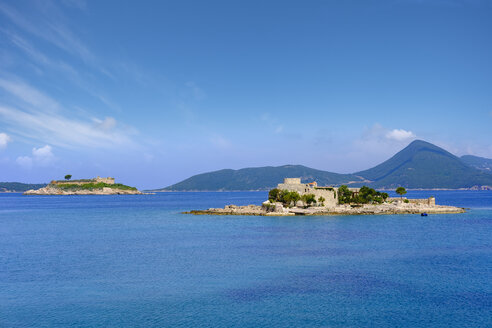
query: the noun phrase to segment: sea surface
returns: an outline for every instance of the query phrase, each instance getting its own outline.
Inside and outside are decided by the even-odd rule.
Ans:
[[[225,216],[196,216],[179,214],[185,210],[224,206],[228,204],[260,204],[266,197],[266,192],[161,193],[154,195],[108,196],[24,196],[20,194],[0,194],[0,327],[492,327],[492,191],[409,191],[408,197],[436,196],[437,203],[469,207],[468,213],[421,216],[413,215],[281,217]]]

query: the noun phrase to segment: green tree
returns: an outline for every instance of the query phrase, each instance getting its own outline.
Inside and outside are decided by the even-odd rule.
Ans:
[[[298,192],[292,191],[294,192],[289,193],[291,194],[291,198],[294,204],[294,206],[296,205],[297,201],[299,201],[301,197],[300,196]]]
[[[290,191],[284,190],[282,193],[283,203],[287,206],[291,206],[292,202],[294,207],[295,206],[297,202],[298,201],[299,201],[301,197],[298,192],[294,191]]]
[[[323,197],[321,195],[318,199],[318,203],[322,204],[320,205],[323,206],[324,206],[324,201],[327,200]]]
[[[372,203],[377,195],[377,192],[373,189],[369,187],[365,186],[364,186],[360,188],[358,198],[358,202],[361,203]]]
[[[269,194],[268,199],[272,201],[278,201],[278,198],[281,193],[282,192],[278,189],[276,188],[269,190]]]
[[[312,204],[312,203],[316,203],[316,199],[314,194],[305,194],[301,196],[301,200],[308,206]]]
[[[350,203],[352,196],[353,193],[350,191],[346,185],[341,185],[338,189],[339,203],[341,204]]]
[[[68,174],[69,175],[65,175],[64,179],[65,177],[65,180],[70,180],[72,177],[72,175]]]
[[[400,187],[396,188],[396,193],[400,195],[401,197],[401,199],[403,195],[407,193],[406,189],[403,187]]]

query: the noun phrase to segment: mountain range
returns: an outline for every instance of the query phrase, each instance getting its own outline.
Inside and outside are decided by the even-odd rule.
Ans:
[[[471,155],[465,155],[461,157],[462,161],[463,161],[470,166],[474,167],[480,170],[490,173],[492,173],[492,159],[485,158]]]
[[[388,160],[372,168],[351,174],[340,174],[315,169],[300,165],[286,165],[275,167],[270,166],[235,170],[225,169],[196,175],[170,186],[154,191],[222,191],[245,190],[267,190],[273,188],[286,177],[300,177],[303,182],[315,181],[320,185],[327,185],[338,186],[344,184],[354,187],[365,185],[375,188],[388,189],[397,187],[430,189],[437,188],[453,189],[492,186],[492,159],[488,159],[469,155],[460,158],[437,146],[421,140],[415,140]]]

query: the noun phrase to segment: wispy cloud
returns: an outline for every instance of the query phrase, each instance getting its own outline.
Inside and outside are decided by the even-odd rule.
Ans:
[[[45,111],[55,112],[59,109],[59,105],[56,101],[34,88],[23,82],[19,80],[8,80],[0,78],[0,87],[9,93],[14,97],[32,106],[41,108]]]
[[[64,109],[61,105],[42,92],[21,81],[0,79],[0,88],[7,92],[14,100],[12,105],[0,105],[0,118],[13,134],[37,141],[41,140],[52,145],[68,148],[82,147],[105,148],[119,146],[134,147],[138,145],[129,137],[135,134],[135,129],[119,124],[115,118],[107,117],[102,119],[91,117],[75,117]]]
[[[16,47],[22,51],[32,60],[37,64],[38,64],[51,69],[54,69],[64,74],[73,79],[78,77],[78,73],[72,66],[65,62],[61,60],[56,60],[51,57],[46,56],[45,54],[36,48],[33,44],[22,37],[18,34],[9,30],[1,30],[7,37]]]
[[[102,120],[95,118],[92,120],[96,123],[96,127],[104,131],[108,132],[112,130],[116,127],[116,120],[112,117],[107,117]]]
[[[42,140],[61,147],[70,148],[81,147],[104,148],[110,148],[116,146],[121,146],[136,147],[135,142],[130,139],[129,136],[122,132],[113,130],[106,131],[93,124],[93,122],[68,118],[64,116],[56,114],[38,113],[30,113],[13,107],[0,106],[0,116],[4,122],[10,126],[10,131],[29,139],[36,140]]]
[[[42,1],[42,12],[49,12],[49,17],[38,15],[36,21],[29,19],[24,15],[20,13],[14,8],[3,3],[0,4],[0,12],[7,17],[17,26],[23,30],[44,40],[69,53],[76,55],[87,64],[95,62],[95,57],[92,53],[61,21],[62,21],[60,12],[54,4],[48,1]]]
[[[61,74],[62,77],[83,90],[109,108],[120,113],[121,109],[120,106],[114,102],[100,90],[97,90],[91,83],[87,81],[92,75],[81,74],[72,66],[66,62],[46,55],[34,46],[31,42],[12,31],[3,29],[1,32],[19,49],[36,65],[38,65],[43,69],[55,71]],[[114,80],[115,78],[106,69],[99,67],[100,72]]]

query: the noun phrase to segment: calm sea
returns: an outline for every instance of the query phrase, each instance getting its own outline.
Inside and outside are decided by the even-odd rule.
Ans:
[[[167,193],[139,196],[23,196],[19,194],[0,194],[0,327],[492,327],[492,191],[412,191],[408,197],[426,197],[435,195],[439,204],[451,204],[471,208],[466,214],[418,216],[410,215],[304,217],[195,216],[179,214],[185,210],[223,206],[227,204],[260,204],[266,197],[266,192],[202,193]]]

